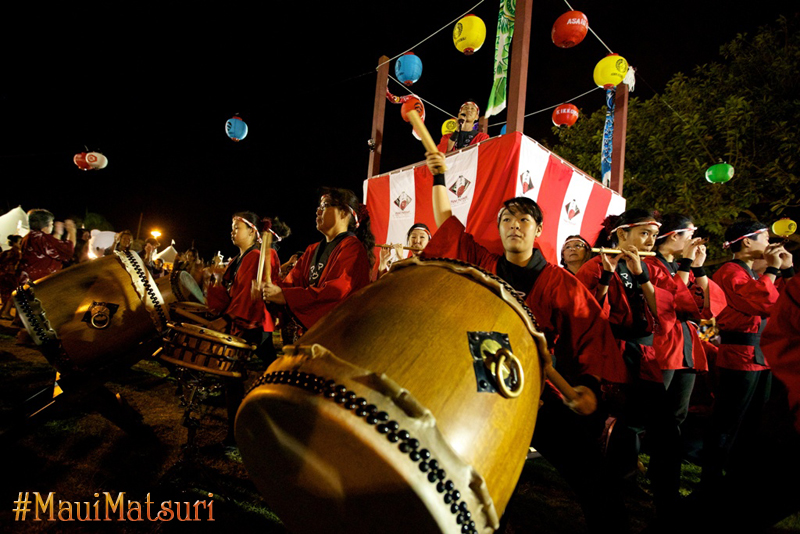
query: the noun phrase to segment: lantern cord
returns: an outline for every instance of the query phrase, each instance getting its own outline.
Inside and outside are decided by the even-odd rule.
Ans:
[[[553,109],[564,103],[569,103],[578,99],[586,95],[595,91],[603,89],[602,87],[597,86],[577,96],[563,102],[527,114],[523,117],[529,117],[539,113],[545,112]],[[489,127],[500,126],[507,123],[505,121],[488,125]]]
[[[607,50],[610,54],[614,52],[603,42],[603,41],[592,28],[590,24],[588,29]],[[570,10],[570,11],[574,11],[574,8],[569,4],[568,0],[564,0],[565,3]]]
[[[376,68],[377,71],[383,65],[392,61],[406,53],[411,51],[415,48],[419,46],[426,41],[430,39],[437,34],[451,26],[451,25],[472,12],[486,0],[481,0],[467,11],[458,17],[454,19],[415,45],[400,53],[386,61],[378,65]]]
[[[394,76],[389,75],[390,79],[399,85],[409,93],[414,95],[418,97],[422,101],[426,104],[440,111],[446,115],[451,116],[448,112],[429,101],[421,97],[420,95],[409,90],[407,86],[398,80],[393,77]]]

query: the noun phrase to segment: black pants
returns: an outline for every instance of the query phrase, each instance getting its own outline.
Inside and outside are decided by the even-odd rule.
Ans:
[[[730,474],[743,467],[747,463],[753,461],[752,452],[760,449],[757,445],[758,429],[764,407],[770,396],[772,381],[771,371],[743,371],[719,368],[719,383],[716,390],[711,421],[704,442],[701,482],[705,491],[713,492],[722,484],[723,470]]]
[[[568,409],[556,394],[546,387],[543,397],[544,403],[539,411],[531,445],[554,466],[576,493],[584,513],[589,532],[629,532],[619,479],[609,475],[599,442],[606,416],[601,410],[589,416],[581,416]]]

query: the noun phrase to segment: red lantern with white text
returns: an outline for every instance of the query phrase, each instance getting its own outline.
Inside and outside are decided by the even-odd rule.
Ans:
[[[90,165],[91,169],[96,170],[102,169],[106,167],[108,162],[107,158],[103,154],[96,152],[91,152],[86,154],[86,162]]]
[[[577,45],[585,38],[589,27],[587,18],[585,14],[579,11],[568,11],[559,17],[554,24],[551,33],[552,40],[555,45],[562,48],[569,48]]]
[[[579,117],[579,110],[574,104],[561,104],[553,111],[552,118],[553,124],[559,127],[570,127],[575,124],[575,123]]]

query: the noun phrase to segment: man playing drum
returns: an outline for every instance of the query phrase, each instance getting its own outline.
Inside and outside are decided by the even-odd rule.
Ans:
[[[594,297],[574,277],[559,267],[548,263],[534,244],[542,229],[543,216],[539,206],[531,199],[518,197],[506,201],[498,214],[498,230],[505,250],[504,255],[494,254],[476,242],[452,213],[443,174],[436,174],[446,166],[443,152],[427,152],[427,164],[434,176],[432,203],[438,230],[422,255],[429,257],[448,257],[470,262],[499,276],[524,295],[527,304],[532,310],[553,354],[556,368],[581,394],[581,400],[570,410],[562,402],[557,392],[548,386],[543,393],[532,445],[557,468],[577,493],[591,532],[625,532],[627,528],[621,494],[604,472],[604,463],[597,439],[604,424],[603,410],[584,416],[600,393],[600,379],[623,383],[627,378],[626,370],[608,323]]]

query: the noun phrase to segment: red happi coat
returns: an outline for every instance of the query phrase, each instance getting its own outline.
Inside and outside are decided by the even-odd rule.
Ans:
[[[696,285],[694,273],[689,272],[689,282],[688,287],[678,275],[672,274],[675,291],[675,301],[676,321],[671,329],[659,333],[654,336],[654,348],[663,370],[672,370],[692,368],[698,371],[708,371],[708,362],[705,350],[698,336],[696,324],[702,319],[710,319],[717,316],[725,307],[727,302],[723,291],[713,280],[709,279],[708,283],[709,305],[705,306],[705,295],[702,289]],[[688,328],[691,347],[692,367],[685,366],[684,355],[685,331],[684,324]],[[659,258],[649,257],[644,260],[649,269],[654,264],[671,272]]]
[[[795,427],[800,433],[800,276],[794,276],[786,285],[771,311],[770,318],[762,334],[761,341],[761,347],[774,375],[785,384],[788,391],[789,403],[790,407],[795,413]]]
[[[22,257],[21,269],[27,274],[22,276],[21,284],[28,280],[34,281],[61,270],[64,263],[71,259],[74,251],[74,244],[70,241],[62,241],[51,235],[38,230],[32,230],[21,241]]]
[[[310,245],[287,276],[280,284],[289,309],[307,330],[350,295],[368,284],[370,280],[370,267],[366,250],[361,242],[355,236],[351,235],[344,238],[330,254],[316,286],[309,285],[309,268],[314,260],[319,243]]]
[[[726,343],[725,332],[734,332],[749,334],[757,334],[761,327],[762,319],[769,317],[779,296],[778,287],[766,276],[753,278],[746,267],[735,261],[731,261],[722,265],[714,275],[713,279],[725,293],[728,305],[719,315],[716,322],[722,339],[717,358],[717,367],[746,371],[761,371],[770,368],[766,360],[763,365],[756,362],[756,351],[754,346]]]
[[[670,274],[662,265],[646,266],[655,291],[657,315],[653,316],[643,297],[639,303],[631,303],[625,290],[623,282],[618,272],[613,273],[607,293],[601,304],[604,313],[608,318],[618,342],[619,350],[624,353],[627,344],[632,342],[625,339],[639,338],[671,330],[676,322],[674,295],[676,291],[675,284]],[[662,382],[662,364],[653,346],[638,343],[642,353],[639,378],[648,381]],[[594,296],[603,271],[602,258],[598,256],[591,259],[582,266],[576,276]]]
[[[620,383],[627,381],[627,372],[608,324],[594,298],[570,273],[558,266],[547,264],[538,276],[529,294],[525,296],[525,302],[531,310],[547,340],[549,348],[554,351],[557,370],[572,383],[579,374],[590,374],[608,381]],[[464,226],[455,216],[451,216],[437,231],[423,253],[424,257],[440,257],[453,258],[471,263],[493,274],[497,274],[497,266],[501,256],[491,252],[476,242],[471,234],[465,232]]]
[[[448,133],[441,138],[440,142],[437,147],[440,152],[447,153],[447,146],[452,134]],[[486,140],[491,137],[487,134],[482,132],[478,132],[473,138],[470,142],[468,146],[475,145],[480,142]]]
[[[243,330],[250,330],[261,327],[266,332],[272,332],[274,328],[274,321],[263,300],[259,298],[251,299],[251,291],[252,281],[256,280],[260,253],[259,249],[252,249],[244,256],[228,290],[223,285],[209,286],[207,293],[207,304],[210,310],[217,314],[225,314],[233,320],[231,334],[238,335]],[[270,249],[271,256],[270,261],[272,275],[276,277],[280,267],[277,251]],[[231,273],[231,264],[223,275],[223,280],[229,280]]]

